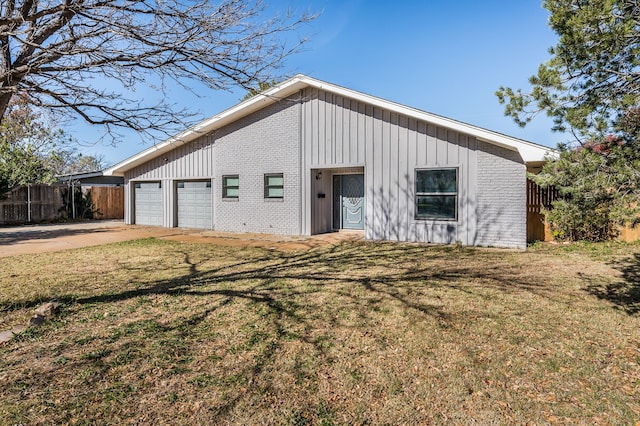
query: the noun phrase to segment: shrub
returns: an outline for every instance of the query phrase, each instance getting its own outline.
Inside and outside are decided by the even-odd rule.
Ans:
[[[574,241],[578,240],[599,241],[611,239],[618,235],[620,226],[635,225],[640,222],[639,216],[640,178],[640,153],[637,145],[611,136],[602,141],[591,141],[577,148],[561,147],[560,158],[547,162],[540,173],[529,177],[542,187],[555,187],[561,196],[544,212],[555,238]]]

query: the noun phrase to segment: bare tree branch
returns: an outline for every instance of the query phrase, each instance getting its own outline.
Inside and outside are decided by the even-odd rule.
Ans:
[[[216,2],[199,0],[6,0],[0,6],[0,122],[10,101],[16,94],[27,91],[36,106],[45,107],[70,117],[80,117],[89,123],[103,125],[107,133],[116,134],[118,128],[131,128],[144,133],[159,131],[170,134],[190,117],[185,110],[175,111],[173,105],[164,101],[149,106],[141,100],[131,99],[131,92],[142,84],[164,93],[164,82],[173,81],[188,89],[197,82],[217,91],[239,86],[247,89],[283,76],[277,73],[285,57],[296,51],[305,40],[300,38],[290,46],[282,39],[315,16],[308,14],[265,17],[266,9],[259,0],[223,0]]]

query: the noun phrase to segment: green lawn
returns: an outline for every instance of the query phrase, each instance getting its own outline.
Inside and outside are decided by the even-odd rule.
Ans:
[[[28,321],[37,305],[54,299],[62,303],[59,316],[38,329],[30,329],[0,348],[0,424],[277,424],[302,425],[361,424],[544,424],[633,424],[640,419],[640,245],[619,243],[531,247],[527,252],[380,243],[349,242],[310,251],[288,253],[259,249],[244,249],[149,239],[90,248],[0,259],[0,331]]]

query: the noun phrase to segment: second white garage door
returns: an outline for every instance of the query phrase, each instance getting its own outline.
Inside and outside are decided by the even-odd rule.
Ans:
[[[178,226],[186,228],[195,228],[212,229],[212,190],[210,181],[179,181],[177,184],[177,212]]]

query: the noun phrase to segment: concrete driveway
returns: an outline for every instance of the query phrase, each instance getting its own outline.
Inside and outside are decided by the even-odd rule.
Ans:
[[[37,253],[104,244],[148,237],[159,237],[171,234],[172,229],[149,227],[126,227],[122,221],[92,221],[74,223],[30,225],[10,227],[0,227],[0,257]]]
[[[121,221],[95,221],[59,224],[30,225],[11,227],[0,227],[0,257],[39,253],[111,243],[151,237],[186,242],[197,242],[238,247],[260,247],[287,251],[308,249],[334,243],[346,239],[362,239],[362,233],[355,232],[341,232],[311,236],[280,236],[264,234],[240,234],[192,229],[153,227],[149,226],[126,225]]]

